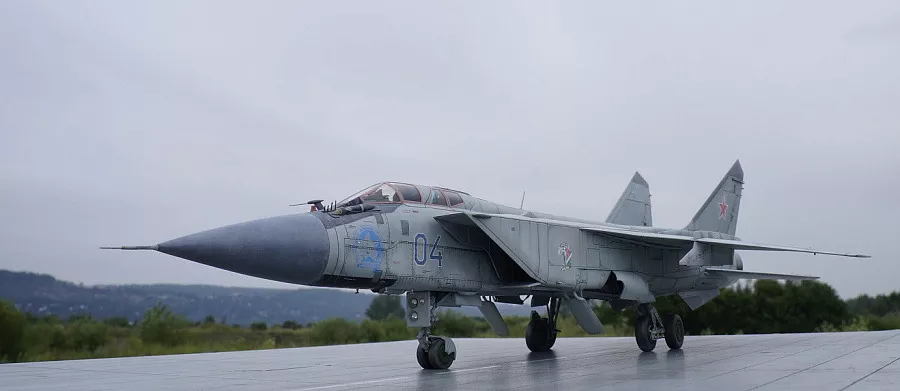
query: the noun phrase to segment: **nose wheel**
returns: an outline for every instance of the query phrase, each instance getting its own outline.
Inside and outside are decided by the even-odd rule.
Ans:
[[[450,338],[442,336],[434,336],[430,334],[430,328],[427,327],[420,330],[418,337],[419,343],[416,353],[416,357],[419,364],[423,369],[448,369],[456,359],[456,346]]]
[[[423,369],[448,369],[456,359],[456,346],[450,337],[431,335],[431,327],[436,320],[434,310],[441,299],[446,297],[447,293],[431,292],[408,292],[406,296],[407,306],[406,322],[408,326],[420,328],[417,336],[418,344],[416,354],[417,361]]]

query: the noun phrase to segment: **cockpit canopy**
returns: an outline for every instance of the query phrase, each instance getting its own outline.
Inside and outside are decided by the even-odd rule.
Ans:
[[[460,194],[468,194],[448,189],[395,182],[383,182],[368,187],[339,202],[337,206],[350,206],[365,203],[400,203],[409,202],[454,207],[464,205],[464,200]]]

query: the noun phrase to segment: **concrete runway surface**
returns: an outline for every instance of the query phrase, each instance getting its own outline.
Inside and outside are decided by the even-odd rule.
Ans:
[[[670,351],[661,340],[653,353],[641,353],[633,338],[559,338],[552,352],[543,354],[530,353],[521,339],[456,339],[458,359],[448,371],[427,371],[420,369],[415,358],[416,341],[237,352],[29,363],[0,365],[0,389],[7,391],[36,390],[289,390],[302,391],[325,390],[592,390],[604,389],[614,390],[900,390],[900,330],[874,332],[687,337],[682,351]]]

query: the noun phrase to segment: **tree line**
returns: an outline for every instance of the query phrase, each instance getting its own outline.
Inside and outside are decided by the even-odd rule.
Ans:
[[[247,327],[225,324],[211,315],[199,322],[191,322],[160,303],[147,309],[140,320],[133,323],[124,318],[93,319],[88,313],[63,319],[52,315],[39,317],[19,310],[10,303],[0,300],[0,362],[53,360],[295,347],[414,339],[417,330],[406,327],[404,310],[400,296],[377,295],[366,312],[366,319],[359,322],[336,318],[305,324],[289,320],[275,325],[257,322]],[[723,289],[718,297],[692,312],[678,296],[659,298],[655,305],[660,313],[673,312],[681,314],[688,335],[715,334],[825,332],[839,331],[900,329],[900,292],[871,297],[864,295],[844,302],[828,284],[812,281],[780,283],[775,281],[755,281]],[[442,309],[433,333],[455,337],[494,337],[486,320]],[[593,310],[606,326],[606,336],[633,336],[634,311],[615,311],[604,302],[596,302]],[[564,307],[557,327],[563,336],[587,336]],[[522,338],[529,319],[525,316],[505,316],[512,337]]]

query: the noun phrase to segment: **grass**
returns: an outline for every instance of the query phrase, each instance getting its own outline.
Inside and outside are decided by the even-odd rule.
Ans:
[[[26,331],[26,347],[18,362],[124,357],[287,348],[405,340],[414,340],[417,330],[406,327],[405,320],[394,318],[380,321],[366,320],[356,323],[341,319],[331,319],[319,322],[309,327],[294,329],[275,327],[259,330],[213,323],[182,327],[178,339],[164,343],[142,341],[140,327],[105,327],[98,329],[100,343],[94,349],[76,344],[78,328],[71,324],[32,324]],[[453,337],[486,338],[498,337],[483,319],[468,317],[448,312],[441,312],[434,330],[435,334]],[[589,337],[572,317],[561,317],[557,325],[563,337]],[[508,338],[523,338],[529,317],[506,317],[510,333]],[[605,336],[621,336],[632,335],[630,329],[624,325],[607,325]]]

